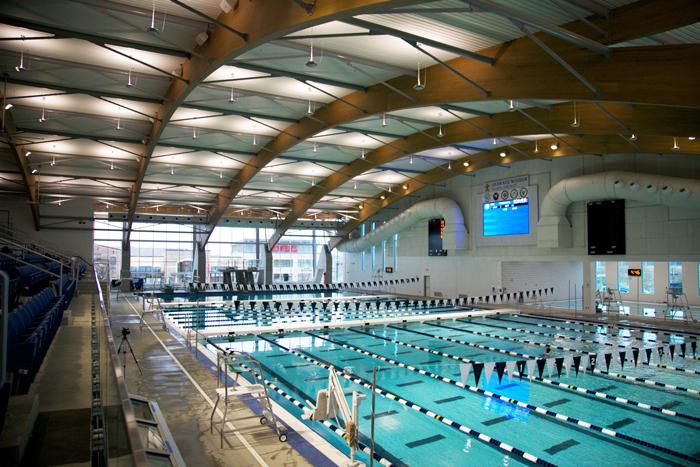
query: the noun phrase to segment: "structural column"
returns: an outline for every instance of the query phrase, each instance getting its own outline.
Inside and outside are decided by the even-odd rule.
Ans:
[[[205,247],[195,244],[195,250],[194,248],[195,257],[193,262],[195,266],[193,270],[193,276],[197,276],[197,281],[202,283],[206,282],[206,252]]]
[[[130,264],[130,243],[122,241],[121,260],[121,269],[120,273],[121,285],[121,292],[130,292],[130,281],[131,277]]]
[[[583,269],[583,284],[582,307],[584,313],[595,313],[595,299],[596,275],[595,262],[587,261],[582,261]]]
[[[329,284],[333,282],[333,260],[332,256],[331,251],[327,244],[323,246],[323,250],[325,258],[325,271],[326,271],[324,283]]]
[[[265,284],[270,285],[273,283],[273,256],[268,244],[264,244],[265,264]]]

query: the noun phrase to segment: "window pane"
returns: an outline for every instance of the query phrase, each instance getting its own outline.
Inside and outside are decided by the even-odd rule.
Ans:
[[[629,293],[629,277],[628,273],[629,263],[627,262],[618,262],[618,289],[620,293]]]
[[[397,250],[398,238],[398,234],[395,234],[393,238],[393,252],[394,268],[394,272],[397,272]]]
[[[606,268],[605,270],[606,263],[601,261],[595,261],[596,273],[596,290],[601,291],[605,290],[606,286]]]
[[[682,293],[682,262],[669,262],[669,288],[672,288],[674,292],[678,293]]]
[[[642,294],[654,294],[654,262],[642,262]]]

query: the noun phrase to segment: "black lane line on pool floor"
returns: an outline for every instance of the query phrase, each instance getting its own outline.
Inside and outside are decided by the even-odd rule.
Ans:
[[[564,421],[593,431],[602,433],[611,437],[623,440],[646,447],[695,463],[700,464],[700,460],[683,453],[673,450],[601,427],[523,402],[471,386],[459,382],[382,356],[327,337],[321,336],[307,331],[306,334],[333,343],[374,358],[391,363],[398,366],[458,387],[461,387],[486,397],[493,397],[505,402],[529,409],[537,413],[552,417],[557,421]],[[467,360],[442,352],[429,349],[380,336],[373,337],[393,342],[397,344],[415,348],[456,360],[467,361]],[[623,448],[637,450],[635,446],[622,445]],[[348,328],[352,331],[372,336],[372,334]]]
[[[464,332],[492,338],[498,340],[510,341],[527,344],[535,346],[550,348],[594,356],[599,354],[595,352],[585,352],[581,350],[541,343],[524,339],[518,339],[502,336],[466,329],[450,327],[431,323],[423,323],[432,326],[442,327],[453,330],[461,330]],[[642,378],[613,373],[606,371],[595,369],[592,373],[598,373],[632,381],[642,382],[646,384],[664,387],[671,389],[687,392],[694,394],[700,394],[700,391],[679,386],[672,385]],[[655,367],[691,374],[700,374],[700,372],[693,370],[689,370],[655,364],[648,364],[642,361],[641,364],[651,367]],[[457,319],[455,321],[471,325],[474,325],[474,323]],[[526,354],[512,351],[524,357]],[[527,355],[527,358],[537,358],[533,356]]]
[[[551,455],[554,455],[569,448],[580,444],[577,440],[570,439],[544,450],[546,452]]]
[[[614,396],[579,387],[537,377],[533,375],[532,379],[541,382],[585,393],[650,410],[663,413],[669,415],[696,421],[700,421],[699,417],[676,412]],[[536,357],[526,354],[510,350],[505,350],[497,348],[454,339],[436,335],[432,335],[419,331],[387,325],[388,327],[413,333],[429,336],[434,338],[463,344],[469,346],[488,350],[504,354],[522,357],[528,359],[536,359]],[[697,391],[638,378],[595,370],[595,372],[624,380],[629,380],[643,382],[647,384],[665,387],[667,386],[672,389],[693,393]],[[460,330],[460,329],[438,324],[427,323],[423,323],[431,326],[453,330]],[[431,353],[439,353],[427,349]],[[465,332],[474,332],[461,329]]]
[[[406,444],[407,447],[412,448],[425,445],[428,444],[441,440],[445,438],[443,435],[436,435],[429,437],[419,440],[407,443]]]
[[[590,333],[611,338],[617,338],[631,340],[636,340],[644,342],[652,342],[658,344],[672,345],[674,343],[662,341],[657,341],[656,339],[642,338],[631,336],[622,336],[615,334],[602,333],[591,331],[555,326],[511,320],[504,318],[495,318],[486,316],[486,319],[498,321],[504,321],[516,323],[523,325],[528,325],[582,333]],[[531,334],[540,335],[597,344],[602,345],[623,348],[627,348],[630,346],[607,342],[602,342],[557,334],[543,333],[535,331],[521,330],[523,332]],[[492,327],[503,329],[514,330],[514,328],[493,325],[475,321],[474,324],[481,324]],[[700,358],[693,355],[686,354],[682,356],[678,352],[677,357],[690,359],[699,360]],[[637,347],[642,351],[643,347]]]
[[[524,459],[530,462],[547,467],[557,467],[556,465],[524,451],[499,441],[461,424],[434,413],[420,406],[376,386],[376,393],[420,412],[438,421],[473,437],[490,447],[495,448],[502,452],[506,452]],[[323,368],[330,370],[331,365],[320,361],[317,358],[305,355],[295,350],[290,349],[276,342],[261,335],[257,335],[258,338],[279,347],[292,353]],[[334,368],[337,375],[371,390],[372,384],[367,380],[358,376],[349,374]]]
[[[482,422],[483,425],[488,426],[489,426],[507,421],[511,419],[511,418],[505,416],[501,416],[501,417],[496,418]]]

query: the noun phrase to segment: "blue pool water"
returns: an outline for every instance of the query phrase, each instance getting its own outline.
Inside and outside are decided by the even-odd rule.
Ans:
[[[500,382],[495,371],[488,382],[483,374],[477,387],[507,398],[505,402],[496,397],[477,393],[348,348],[353,347],[453,381],[461,381],[459,362],[448,356],[456,356],[478,362],[500,362],[524,358],[482,348],[487,347],[540,357],[544,350],[538,343],[564,347],[573,350],[552,350],[551,358],[591,352],[618,350],[616,346],[646,348],[665,337],[649,333],[617,333],[613,335],[585,333],[559,321],[535,320],[517,316],[508,316],[501,319],[446,320],[378,327],[364,327],[272,335],[211,339],[218,347],[247,352],[262,364],[267,379],[299,401],[316,400],[316,392],[327,387],[328,370],[318,364],[332,365],[350,377],[371,381],[372,368],[377,367],[377,386],[395,396],[376,395],[375,443],[377,453],[397,465],[420,466],[459,466],[463,465],[510,466],[526,464],[522,457],[505,451],[399,402],[401,398],[464,426],[559,466],[617,466],[692,465],[700,462],[700,449],[700,407],[698,395],[589,372],[551,377],[554,381],[677,412],[687,417],[681,418],[538,381],[504,375]],[[640,363],[635,367],[633,363],[613,366],[610,371],[700,391],[699,375],[645,366]],[[360,408],[360,432],[368,437],[371,390],[340,376],[347,395],[356,390],[368,396]],[[308,422],[318,432],[345,451],[344,440],[320,424]],[[700,371],[698,360],[677,358],[664,364]],[[274,392],[269,391],[289,412],[299,417],[302,411]],[[597,426],[601,430],[593,430],[555,418],[557,414]],[[514,400],[557,413],[546,415],[516,405]],[[535,322],[573,328],[569,330],[542,330]],[[527,334],[524,330],[552,333],[557,337]],[[620,433],[617,438],[601,433],[602,429]],[[476,387],[473,370],[466,382]],[[640,441],[636,443],[625,440],[626,435]],[[439,337],[462,341],[468,344],[451,342]],[[643,443],[651,443],[661,448],[653,449]],[[502,340],[498,337],[510,337],[519,341]],[[310,361],[285,349],[305,355]],[[368,463],[367,456],[360,454],[360,459]]]

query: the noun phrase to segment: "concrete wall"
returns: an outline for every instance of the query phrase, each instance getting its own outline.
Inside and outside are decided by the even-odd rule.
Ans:
[[[81,225],[78,220],[65,219],[72,217],[81,217],[87,219],[92,219],[94,211],[94,202],[89,199],[78,199],[63,203],[59,206],[54,204],[43,204],[39,207],[41,216],[56,216],[42,218],[43,227],[37,232],[35,228],[30,205],[23,202],[3,200],[3,209],[9,209],[11,221],[15,229],[27,233],[30,237],[55,244],[61,248],[71,251],[83,257],[87,262],[92,262],[93,252],[93,222],[87,221]]]
[[[448,257],[428,257],[427,221],[399,234],[397,268],[394,278],[431,275],[431,292],[438,291],[455,298],[460,294],[483,295],[504,286],[512,291],[511,287],[502,283],[504,264],[521,262],[525,268],[534,263],[570,263],[556,277],[543,273],[541,280],[552,284],[538,283],[542,288],[554,286],[557,291],[569,281],[580,285],[583,281],[582,267],[571,266],[597,260],[628,261],[633,265],[645,261],[683,261],[683,279],[686,292],[696,303],[700,303],[697,292],[697,262],[700,258],[700,212],[625,201],[625,216],[627,244],[627,254],[619,256],[587,256],[585,202],[573,203],[566,212],[573,229],[573,249],[542,249],[534,245],[495,247],[479,247],[474,244],[474,233],[481,228],[474,220],[476,208],[475,195],[482,192],[484,183],[525,174],[530,175],[530,185],[537,185],[539,207],[551,187],[562,179],[614,170],[667,175],[677,177],[694,177],[696,160],[692,156],[676,155],[636,155],[578,156],[533,160],[479,170],[472,175],[463,175],[424,189],[391,205],[368,220],[366,224],[388,220],[417,202],[438,197],[447,197],[456,201],[462,209],[470,236],[470,249],[463,251],[448,251]],[[370,280],[372,273],[367,265],[364,272],[359,270],[359,254],[347,254],[347,281]],[[654,299],[664,301],[667,282],[667,266],[658,266],[656,270],[656,292]],[[636,297],[636,289],[628,295]],[[515,284],[513,273],[509,272],[511,278]]]

